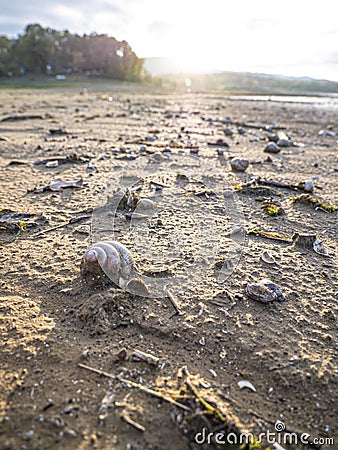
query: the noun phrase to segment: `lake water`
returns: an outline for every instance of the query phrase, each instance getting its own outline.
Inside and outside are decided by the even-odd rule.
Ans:
[[[268,101],[288,103],[308,104],[311,105],[327,107],[334,108],[338,108],[338,94],[334,94],[326,96],[301,96],[269,95],[235,96],[231,96],[232,99],[235,99],[247,101]]]

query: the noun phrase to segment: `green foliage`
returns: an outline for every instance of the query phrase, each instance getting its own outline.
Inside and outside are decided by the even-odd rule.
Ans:
[[[283,79],[279,77],[271,75],[250,73],[224,72],[219,73],[198,75],[194,74],[178,74],[166,75],[167,79],[176,82],[178,86],[185,87],[186,80],[189,79],[191,83],[191,89],[196,90],[209,90],[224,91],[236,94],[243,94],[247,93],[264,94],[299,95],[306,94],[329,93],[338,93],[338,83],[333,81],[296,78],[294,79]]]
[[[59,74],[82,73],[92,76],[101,76],[115,79],[133,81],[141,79],[143,72],[143,60],[138,58],[126,41],[119,41],[105,34],[98,34],[94,33],[82,36],[64,31],[59,31],[48,28],[44,28],[38,24],[31,24],[26,27],[23,35],[11,41],[6,36],[0,36],[0,76],[13,75],[21,75],[25,73],[44,74]]]

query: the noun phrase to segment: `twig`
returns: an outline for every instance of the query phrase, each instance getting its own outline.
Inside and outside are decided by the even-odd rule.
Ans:
[[[39,119],[41,120],[45,118],[41,115],[33,114],[28,114],[26,115],[11,115],[3,117],[0,120],[0,122],[12,121],[29,120],[35,119]]]
[[[159,392],[146,387],[140,384],[133,382],[133,381],[122,378],[119,377],[118,379],[123,382],[131,386],[138,388],[138,389],[158,398],[160,398],[184,410],[188,411],[192,410],[190,408],[176,401],[170,397],[163,394]]]
[[[293,243],[292,238],[291,236],[284,235],[278,234],[280,233],[269,232],[255,228],[252,229],[247,231],[246,234],[249,235],[254,235],[264,237],[270,239],[284,242],[289,243]]]
[[[78,366],[87,370],[98,374],[112,379],[117,379],[117,377],[113,375],[99,369],[93,368],[84,364],[80,363],[79,362]]]
[[[85,215],[87,216],[82,216],[73,218],[69,220],[69,221],[51,228],[37,232],[31,234],[31,238],[34,239],[39,236],[56,230],[81,221],[87,219],[91,217],[92,216]]]
[[[176,312],[175,315],[181,315],[183,314],[181,311],[176,299],[174,295],[170,290],[165,287],[164,290],[164,291],[167,295],[170,301]]]
[[[229,120],[223,121],[225,120],[220,120],[221,123],[228,125],[233,125],[245,128],[260,129],[267,130],[265,131],[280,130],[285,130],[286,128],[287,127],[275,126],[271,126],[263,125],[249,124],[242,122],[235,121]]]
[[[256,179],[258,180],[256,180],[258,184],[264,186],[268,186],[280,188],[284,188],[293,190],[297,190],[301,189],[302,190],[299,186],[285,183],[275,181]]]
[[[214,414],[215,417],[220,420],[224,423],[226,422],[226,419],[216,406],[216,408],[206,401],[200,394],[195,387],[191,381],[190,376],[190,374],[186,366],[184,367],[183,368],[183,372],[186,376],[186,382],[195,396],[205,408],[208,412]]]
[[[274,371],[286,368],[295,364],[299,362],[298,360],[294,360],[296,361],[291,361],[282,365],[274,367],[270,367],[269,366],[268,371]]]
[[[107,372],[79,363],[78,366],[85,369],[98,374],[115,380],[117,379],[122,382],[134,387],[138,388],[138,389],[151,395],[166,401],[184,410],[188,411],[192,410],[190,408],[172,399],[172,398],[154,390],[146,387],[142,385],[126,379],[119,377],[117,377]]]
[[[121,419],[132,426],[137,430],[143,432],[147,429],[142,425],[131,419],[127,413],[128,412],[123,412],[121,415]]]
[[[132,354],[130,356],[140,360],[146,361],[148,364],[157,365],[159,361],[159,358],[151,354],[143,352],[144,351],[138,350],[134,350]]]

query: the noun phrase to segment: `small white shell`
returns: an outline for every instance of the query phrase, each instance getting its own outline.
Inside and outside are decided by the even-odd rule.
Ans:
[[[58,167],[59,164],[57,160],[53,161],[50,161],[46,163],[46,167],[49,168],[53,168]]]
[[[240,389],[247,388],[253,391],[254,392],[256,392],[256,389],[253,384],[246,380],[242,380],[238,382],[238,385]]]
[[[73,232],[75,232],[85,234],[90,234],[91,229],[90,225],[82,224],[74,228]]]
[[[313,244],[313,250],[317,253],[323,256],[329,256],[328,250],[327,249],[323,243],[323,241],[319,239],[316,239]]]
[[[267,251],[263,251],[261,255],[261,260],[268,264],[274,264],[275,262],[275,258]]]

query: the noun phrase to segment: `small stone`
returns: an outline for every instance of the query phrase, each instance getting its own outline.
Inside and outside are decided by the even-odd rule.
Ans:
[[[289,147],[293,145],[293,141],[282,131],[281,131],[277,133],[278,137],[277,145],[280,147]]]
[[[227,136],[231,136],[233,135],[233,131],[231,129],[227,128],[224,129],[224,134]]]
[[[305,181],[304,186],[304,188],[303,188],[305,192],[313,192],[314,188],[314,184],[312,180],[307,180],[309,181]]]
[[[232,158],[230,162],[233,171],[243,172],[247,169],[249,165],[249,161],[248,160],[243,158],[239,158],[235,157],[236,158]]]
[[[280,148],[278,146],[275,142],[269,142],[265,148],[263,152],[270,153],[276,154],[280,152]]]

